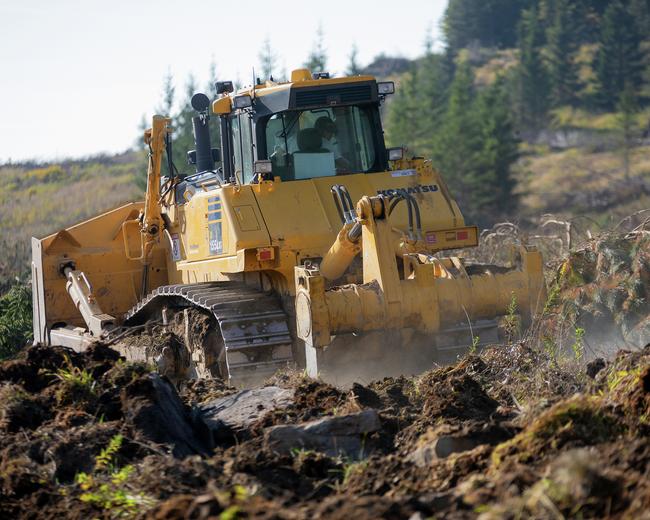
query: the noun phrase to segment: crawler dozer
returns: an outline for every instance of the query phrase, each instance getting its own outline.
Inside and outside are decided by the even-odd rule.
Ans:
[[[144,137],[150,153],[145,201],[128,204],[33,242],[34,341],[65,345],[81,351],[94,341],[108,341],[130,358],[156,363],[172,378],[221,377],[235,385],[252,386],[288,364],[303,367],[309,374],[339,383],[425,370],[435,362],[450,361],[470,347],[498,341],[504,317],[515,301],[521,321],[529,321],[545,298],[541,254],[525,244],[513,250],[510,266],[477,265],[448,254],[478,245],[478,228],[467,224],[444,180],[428,159],[406,156],[406,148],[385,148],[379,107],[394,90],[394,84],[366,76],[334,78],[299,68],[287,82],[266,81],[235,91],[231,82],[216,82],[217,96],[212,102],[203,93],[193,96],[195,149],[187,153],[195,171],[181,175],[171,160],[172,120],[156,115]],[[182,321],[187,332],[199,314],[208,320],[210,331],[195,342],[188,337],[159,353],[126,346],[119,340],[155,321],[166,325],[173,319]],[[211,148],[209,118],[218,118],[220,148]]]

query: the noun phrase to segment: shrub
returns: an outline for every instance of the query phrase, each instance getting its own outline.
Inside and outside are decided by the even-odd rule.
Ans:
[[[0,359],[6,359],[12,357],[32,339],[32,305],[31,288],[27,285],[23,283],[17,283],[10,288],[8,292],[0,297]]]

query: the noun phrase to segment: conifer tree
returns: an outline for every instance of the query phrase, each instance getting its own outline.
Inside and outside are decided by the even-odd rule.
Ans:
[[[194,77],[191,73],[187,79],[185,86],[184,96],[181,100],[179,110],[173,120],[173,160],[180,173],[192,173],[191,167],[187,163],[187,151],[194,149],[194,141],[192,121],[192,117],[196,114],[190,103],[192,97],[197,91],[197,84]]]
[[[449,51],[455,56],[459,50],[475,43],[485,47],[511,47],[515,45],[517,38],[516,28],[523,10],[530,2],[529,0],[449,0],[443,21],[443,27]]]
[[[646,40],[650,35],[650,0],[629,0],[629,11],[636,21],[637,29],[640,35],[646,35]]]
[[[475,176],[470,179],[470,187],[474,204],[483,210],[480,214],[491,215],[502,215],[507,214],[516,206],[516,200],[512,193],[516,183],[511,172],[512,167],[519,157],[518,142],[516,138],[504,78],[500,77],[494,84],[487,88],[480,94],[476,104],[477,116],[481,130],[481,146],[478,163],[479,168],[474,172]]]
[[[415,140],[413,144],[420,154],[427,156],[432,154],[437,132],[439,132],[444,118],[447,102],[447,91],[449,87],[449,76],[444,58],[429,51],[422,60],[419,71],[419,83],[417,93],[417,101],[418,109],[416,119]]]
[[[624,170],[625,178],[629,180],[630,174],[630,151],[632,147],[633,139],[636,128],[635,114],[639,111],[638,100],[634,88],[628,83],[623,90],[616,107],[619,113],[618,118],[618,126],[621,131],[623,154]]]
[[[434,164],[442,171],[457,197],[468,207],[472,195],[468,189],[472,179],[476,177],[475,169],[478,163],[480,146],[480,130],[474,109],[475,92],[473,83],[474,77],[471,67],[466,61],[462,61],[457,67],[450,89],[449,101],[445,115],[444,122],[436,137],[433,156]]]
[[[597,93],[599,104],[605,108],[613,108],[627,84],[634,89],[641,87],[643,66],[640,47],[641,39],[639,35],[636,22],[621,1],[615,0],[606,10],[603,17],[599,49],[595,59],[594,67],[597,78]]]
[[[277,55],[271,46],[270,37],[267,35],[259,52],[258,57],[260,65],[260,76],[263,81],[267,80],[273,77],[277,64]]]
[[[361,68],[358,62],[358,49],[356,43],[352,45],[352,47],[348,59],[349,59],[347,68],[345,72],[346,76],[355,76],[361,74]]]
[[[414,63],[409,72],[402,75],[401,81],[397,87],[394,98],[390,102],[390,109],[387,116],[386,133],[386,139],[389,146],[407,146],[411,151],[415,151],[415,142],[418,136],[417,122],[422,111],[418,105],[418,97],[419,77],[417,68]]]
[[[175,88],[172,74],[169,69],[163,78],[162,97],[161,103],[159,103],[155,109],[157,114],[169,117],[173,112],[173,107],[175,99]]]
[[[570,0],[555,0],[553,21],[547,32],[548,46],[547,44],[548,67],[550,83],[550,101],[553,106],[559,106],[571,104],[575,101],[575,95],[578,83],[576,67],[574,63],[577,45],[575,40],[576,32],[576,12]]]
[[[521,125],[535,129],[542,126],[548,107],[548,74],[542,58],[541,50],[545,42],[543,28],[539,20],[537,10],[534,6],[524,12],[520,26],[519,48],[520,62],[516,72],[518,114]]]
[[[308,69],[312,72],[322,72],[327,70],[327,53],[324,44],[324,33],[322,24],[319,24],[317,30],[315,39],[311,50],[304,65]]]

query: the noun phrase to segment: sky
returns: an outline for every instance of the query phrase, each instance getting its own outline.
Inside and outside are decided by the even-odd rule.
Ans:
[[[440,21],[448,0],[356,0],[280,0],[221,2],[206,0],[0,0],[0,163],[32,159],[44,161],[126,151],[137,141],[142,116],[150,117],[161,100],[163,78],[170,72],[178,91],[182,92],[189,75],[193,74],[202,88],[217,79],[250,83],[253,67],[259,68],[258,54],[266,37],[279,57],[279,68],[288,71],[302,66],[313,45],[318,27],[322,25],[330,72],[341,73],[346,69],[352,45],[358,46],[358,62],[364,66],[380,53],[411,58],[422,55],[426,35],[429,30],[438,49],[442,46]],[[216,64],[217,78],[209,78],[211,60]]]

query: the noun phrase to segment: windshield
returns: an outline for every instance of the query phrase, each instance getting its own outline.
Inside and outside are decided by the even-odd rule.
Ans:
[[[272,161],[274,175],[278,175],[284,180],[297,180],[341,174],[373,171],[376,163],[377,153],[375,146],[371,107],[346,106],[333,108],[319,108],[310,110],[285,112],[273,115],[267,120],[265,130],[267,159]]]

